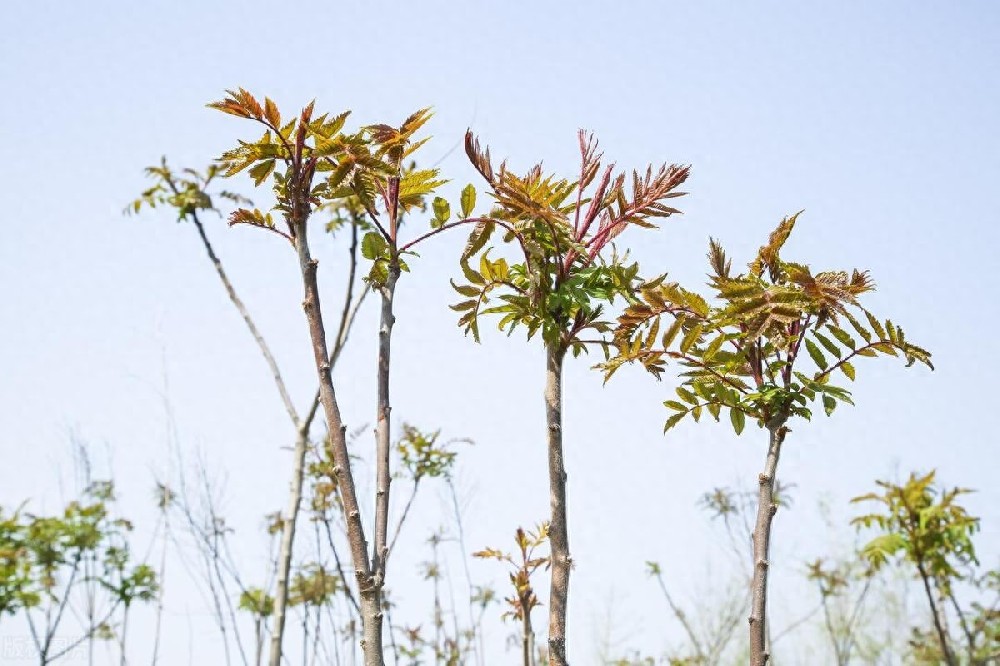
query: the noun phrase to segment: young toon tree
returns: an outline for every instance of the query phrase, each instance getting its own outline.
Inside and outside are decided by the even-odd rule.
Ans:
[[[268,666],[279,666],[282,651],[294,541],[303,494],[306,455],[311,443],[311,431],[318,412],[320,396],[317,388],[303,416],[296,409],[275,358],[258,326],[237,291],[208,237],[204,223],[199,213],[221,213],[214,204],[213,196],[228,200],[238,205],[250,203],[242,197],[227,191],[209,192],[213,182],[220,174],[220,166],[211,164],[204,173],[188,168],[176,172],[169,168],[164,157],[159,166],[149,167],[145,171],[155,182],[125,209],[128,214],[137,214],[144,205],[153,208],[161,204],[177,210],[178,222],[187,221],[193,223],[203,247],[234,308],[238,311],[269,369],[283,405],[296,432],[293,459],[293,472],[286,509],[281,521],[281,539],[277,565],[277,589],[268,615],[274,617]],[[357,312],[369,292],[367,287],[359,293],[355,294],[359,228],[364,224],[364,212],[354,199],[337,201],[333,211],[333,219],[326,227],[334,232],[344,226],[350,225],[350,239],[348,249],[347,286],[338,327],[329,361],[331,368],[335,367],[345,346]]]
[[[922,585],[933,628],[932,632],[916,629],[910,642],[919,663],[967,664],[977,666],[995,663],[1000,657],[1000,575],[997,570],[979,571],[973,536],[980,528],[980,519],[968,513],[959,500],[973,491],[963,488],[948,489],[937,484],[935,471],[925,474],[911,474],[905,483],[876,482],[880,490],[854,498],[852,502],[873,502],[879,510],[853,518],[852,523],[858,528],[874,528],[881,533],[863,547],[862,556],[877,571],[894,559],[913,566]],[[949,615],[956,621],[961,633],[959,637],[949,635]],[[964,608],[959,598],[977,599]]]
[[[589,330],[602,334],[610,331],[611,325],[601,319],[604,306],[619,296],[631,296],[639,266],[626,264],[617,252],[607,252],[612,240],[630,226],[652,227],[651,218],[666,217],[679,212],[663,202],[682,193],[675,190],[686,179],[689,167],[664,164],[655,171],[651,166],[642,174],[633,171],[629,188],[625,173],[616,173],[613,163],[603,169],[595,138],[579,133],[581,167],[577,181],[544,174],[540,163],[519,176],[502,165],[494,170],[488,149],[484,151],[470,132],[466,137],[466,153],[490,187],[495,204],[488,216],[471,220],[476,222],[460,261],[468,283],[453,287],[466,299],[451,307],[462,314],[459,323],[479,341],[479,315],[500,314],[499,328],[509,333],[522,324],[529,340],[538,332],[546,354],[545,404],[546,408],[551,511],[549,533],[552,562],[549,625],[549,660],[554,666],[566,664],[566,619],[571,561],[568,541],[566,483],[562,437],[562,366],[567,351],[577,357],[588,345],[582,335]],[[514,262],[490,258],[487,244],[497,226],[503,228],[502,242],[517,247]],[[468,188],[463,194],[463,212],[471,210],[475,192]],[[501,303],[487,308],[489,297],[497,298]],[[478,254],[477,269],[468,260]]]
[[[510,566],[509,578],[515,594],[504,599],[509,608],[500,617],[505,620],[513,619],[521,622],[522,644],[522,666],[533,666],[536,662],[536,650],[531,615],[535,607],[541,605],[534,591],[531,576],[543,567],[548,568],[551,562],[550,557],[536,555],[536,550],[548,540],[548,523],[542,523],[533,531],[527,531],[518,526],[515,533],[515,542],[518,548],[516,556],[495,548],[489,548],[473,553],[474,558],[498,560]]]
[[[226,113],[255,121],[265,127],[264,135],[254,142],[242,142],[220,158],[228,178],[248,168],[256,186],[270,179],[276,199],[275,209],[284,225],[280,229],[271,213],[239,208],[230,216],[230,224],[247,224],[273,232],[288,241],[296,251],[303,284],[305,310],[320,387],[320,401],[328,423],[332,476],[344,508],[348,539],[359,593],[362,619],[362,646],[366,666],[383,666],[382,627],[382,595],[388,551],[389,463],[389,408],[388,393],[390,337],[393,320],[392,304],[396,279],[406,266],[400,257],[406,249],[398,247],[397,236],[402,213],[423,205],[424,198],[442,183],[435,170],[403,169],[403,163],[426,139],[411,144],[412,135],[431,117],[425,109],[411,115],[398,130],[385,125],[372,125],[350,135],[342,131],[349,112],[314,118],[312,102],[297,117],[283,124],[278,107],[266,97],[263,106],[246,90],[241,89],[208,106]],[[349,200],[359,201],[376,230],[367,234],[362,242],[362,254],[374,262],[368,281],[379,290],[382,300],[378,370],[378,419],[376,465],[375,540],[370,554],[362,520],[338,401],[333,385],[329,353],[317,279],[318,261],[312,257],[308,240],[308,221],[319,207]]]
[[[125,664],[130,611],[137,602],[153,602],[159,594],[160,584],[157,573],[146,563],[138,562],[131,537],[133,523],[115,513],[115,489],[112,481],[88,481],[82,492],[54,515],[36,515],[24,510],[24,503],[10,514],[0,506],[0,625],[9,616],[19,616],[28,626],[36,663],[45,666],[67,657],[88,655],[92,664],[96,642],[115,640],[119,646],[121,663]]]
[[[629,307],[619,320],[615,338],[619,353],[602,366],[608,378],[625,362],[638,362],[659,378],[670,359],[685,367],[676,400],[668,400],[663,404],[674,413],[666,421],[665,431],[689,415],[697,421],[705,410],[717,420],[725,409],[737,434],[743,431],[748,416],[770,435],[764,468],[759,477],[758,509],[753,535],[753,569],[750,623],[751,665],[763,666],[770,658],[766,642],[768,557],[772,520],[777,508],[775,497],[776,471],[789,420],[794,417],[811,418],[810,404],[818,398],[829,416],[840,401],[853,404],[848,390],[830,383],[835,371],[854,381],[856,357],[902,356],[910,366],[919,361],[931,368],[930,353],[906,341],[902,329],[887,320],[884,324],[859,304],[858,297],[875,288],[867,272],[824,271],[814,274],[807,266],[781,260],[779,252],[796,223],[797,215],[783,219],[744,274],[732,275],[730,262],[716,240],[710,243],[711,286],[719,303],[711,307],[702,297],[660,277],[644,285],[639,292],[642,301]],[[842,325],[849,322],[853,335]],[[666,323],[661,337],[661,320]]]

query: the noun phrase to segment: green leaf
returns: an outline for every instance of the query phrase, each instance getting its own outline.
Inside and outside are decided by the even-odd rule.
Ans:
[[[675,426],[684,418],[685,414],[684,412],[671,415],[667,420],[664,426],[664,433],[666,432]]]
[[[488,253],[484,253],[480,258],[479,273],[488,281],[493,281],[495,278],[492,271],[492,265],[488,257]]]
[[[460,201],[463,218],[468,218],[472,213],[475,207],[476,201],[476,189],[470,182],[461,192],[461,196]]]
[[[466,260],[479,251],[486,245],[495,228],[495,223],[491,221],[482,221],[477,223],[470,234],[466,245],[462,253],[461,258]]]
[[[828,366],[828,363],[817,345],[808,338],[805,341],[806,348],[810,356],[814,362],[821,370],[825,370]]]
[[[843,345],[853,350],[857,345],[855,340],[845,330],[833,325],[828,325],[828,331]]]
[[[262,161],[249,170],[249,174],[253,180],[255,186],[259,186],[263,181],[267,179],[274,170],[276,162],[274,159]]]
[[[471,268],[467,261],[461,261],[461,267],[464,275],[471,283],[479,285],[485,284],[485,281],[480,273]]]
[[[362,240],[362,256],[367,259],[374,260],[385,255],[388,246],[381,233],[374,231],[367,232]]]
[[[440,226],[447,222],[451,214],[449,202],[441,197],[435,197],[432,202],[432,206],[434,213],[434,226]]]
[[[688,390],[682,387],[677,387],[676,392],[681,399],[685,402],[695,405],[698,403],[698,398]]]
[[[388,262],[383,259],[378,259],[373,263],[367,279],[373,286],[381,286],[385,284],[388,278]]]
[[[848,362],[844,362],[840,367],[843,372],[851,381],[855,381],[855,370],[852,364]]]
[[[673,410],[682,412],[686,412],[689,408],[685,405],[677,401],[669,400],[662,403],[667,407]]]
[[[869,323],[879,339],[886,340],[886,331],[878,320],[871,313],[866,310],[865,313]]]
[[[704,326],[700,323],[698,323],[690,329],[684,336],[680,344],[680,351],[686,354],[696,343],[700,337]]]
[[[451,280],[452,287],[460,294],[467,297],[478,297],[480,290],[470,285],[459,285],[454,282],[454,280]]]
[[[682,327],[684,319],[683,316],[678,316],[673,322],[664,334],[661,343],[664,349],[668,349],[677,336]]]
[[[822,401],[826,415],[830,416],[836,407],[837,403],[835,398],[831,395],[823,394]]]
[[[844,312],[843,314],[848,320],[859,335],[864,339],[866,343],[870,343],[872,340],[872,335],[857,319],[848,312]]]
[[[819,340],[823,347],[837,358],[841,358],[841,349],[828,338],[817,331],[814,331],[815,337]]]
[[[895,344],[901,346],[902,340],[902,331],[891,322],[891,320],[886,320],[886,328],[889,340]]]
[[[708,362],[720,349],[726,340],[726,334],[720,334],[710,343],[703,354],[703,359]]]
[[[741,409],[735,408],[730,408],[730,419],[736,434],[740,435],[743,431],[745,427],[745,414]]]

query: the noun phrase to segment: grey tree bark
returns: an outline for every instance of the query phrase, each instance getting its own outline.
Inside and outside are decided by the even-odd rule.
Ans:
[[[545,398],[548,435],[548,453],[551,515],[549,529],[552,568],[550,590],[549,635],[549,666],[566,666],[566,635],[569,580],[572,563],[569,551],[567,520],[566,481],[567,477],[564,465],[562,437],[562,369],[565,352],[559,345],[547,344],[546,349],[546,377]]]
[[[389,266],[387,281],[379,289],[381,300],[377,365],[376,473],[375,542],[372,556],[373,588],[372,593],[376,603],[381,607],[382,592],[389,552],[388,532],[391,473],[390,469],[391,437],[390,371],[391,363],[391,339],[394,322],[393,303],[395,287],[401,271],[397,263]],[[377,620],[381,628],[381,613]]]
[[[276,569],[277,576],[272,628],[268,662],[269,666],[280,666],[287,613],[288,588],[297,522],[302,499],[305,470],[305,459],[309,448],[311,427],[316,416],[320,400],[318,390],[305,418],[301,422],[291,409],[297,433],[293,456],[293,471],[286,511],[282,518],[282,534]],[[331,370],[335,367],[348,336],[355,311],[352,305],[357,262],[357,240],[358,228],[356,222],[352,227],[352,235],[349,250],[350,259],[345,298],[334,348],[329,358]],[[367,290],[361,294],[356,305],[361,305]]]
[[[311,257],[307,234],[306,215],[300,215],[294,222],[294,240],[303,282],[304,295],[303,308],[306,316],[319,382],[320,400],[328,425],[331,454],[334,462],[335,479],[344,509],[350,550],[360,597],[362,628],[362,646],[365,666],[384,666],[382,651],[382,612],[379,602],[379,585],[372,573],[368,555],[368,548],[355,488],[346,441],[346,432],[333,384],[330,360],[317,280],[317,261]]]
[[[777,422],[768,424],[769,438],[769,445],[763,472],[759,476],[758,510],[752,538],[753,544],[753,570],[750,623],[750,646],[751,666],[765,666],[770,657],[767,636],[767,584],[769,568],[769,552],[772,521],[778,507],[774,496],[776,473],[781,448],[786,432],[782,419]]]

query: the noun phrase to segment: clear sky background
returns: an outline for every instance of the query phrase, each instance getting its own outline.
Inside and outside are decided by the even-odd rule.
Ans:
[[[152,476],[171,470],[163,396],[165,383],[182,447],[226,475],[226,506],[252,570],[261,554],[261,516],[284,505],[293,435],[264,365],[206,261],[193,229],[173,222],[169,212],[123,218],[121,208],[147,184],[141,170],[166,154],[175,166],[202,166],[255,128],[203,106],[237,85],[273,97],[289,114],[315,96],[319,110],[353,109],[355,122],[399,122],[418,107],[435,107],[429,155],[454,182],[450,192],[479,177],[455,147],[467,126],[518,168],[538,161],[570,175],[576,166],[576,128],[594,129],[608,157],[627,168],[663,161],[693,164],[682,215],[630,238],[647,274],[666,270],[690,286],[701,284],[708,237],[718,237],[743,264],[782,216],[805,208],[786,255],[822,268],[870,268],[879,286],[869,306],[903,324],[909,338],[933,351],[936,373],[883,360],[859,364],[855,407],[796,427],[782,463],[781,479],[797,484],[795,509],[779,514],[775,529],[782,556],[775,624],[794,618],[802,562],[828,549],[815,502],[827,496],[843,524],[852,512],[846,500],[870,488],[873,481],[937,467],[942,482],[979,489],[968,503],[983,519],[982,554],[993,563],[1000,548],[996,393],[1000,223],[1000,8],[993,2],[724,3],[720,2],[413,2],[5,2],[0,8],[0,229],[0,503],[52,509],[67,492],[55,483],[71,471],[69,438],[73,432],[112,460],[127,514],[150,520]],[[678,594],[697,594],[720,543],[694,504],[712,486],[753,483],[765,452],[759,433],[736,438],[727,427],[684,425],[662,437],[663,400],[672,387],[628,370],[606,388],[584,359],[570,363],[565,392],[571,535],[575,563],[570,624],[576,663],[588,663],[613,594],[615,619],[634,644],[654,652],[679,635],[644,572],[644,560],[660,560]],[[463,337],[448,306],[462,235],[427,244],[399,288],[394,371],[394,418],[477,441],[463,454],[459,481],[466,498],[469,548],[507,544],[515,527],[547,516],[542,388],[544,359],[536,345],[488,331],[481,346]],[[211,238],[273,347],[301,405],[315,388],[293,256],[271,236],[209,220]],[[374,418],[374,309],[366,310],[336,377],[348,423],[360,427]],[[188,658],[188,614],[207,612],[180,584],[168,592],[170,663]],[[448,518],[431,490],[406,538],[420,553],[393,561],[397,579],[414,576],[428,530]],[[320,248],[321,277],[335,284],[338,254]],[[399,602],[420,604],[421,586],[400,581]],[[474,563],[476,578],[504,580],[494,565]],[[199,625],[194,630],[211,642],[212,629]]]

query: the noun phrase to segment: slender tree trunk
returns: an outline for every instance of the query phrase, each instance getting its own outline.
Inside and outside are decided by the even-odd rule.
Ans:
[[[372,575],[367,553],[368,549],[355,488],[346,441],[346,428],[342,419],[332,381],[331,367],[317,281],[317,261],[311,257],[306,232],[306,219],[295,222],[295,243],[303,281],[304,293],[303,305],[308,325],[320,387],[320,399],[328,425],[331,453],[334,463],[335,480],[344,509],[351,555],[359,590],[362,621],[362,648],[366,666],[383,666],[382,645],[382,613],[379,602],[378,583]]]
[[[546,348],[546,380],[545,397],[548,434],[548,453],[551,515],[549,528],[552,568],[550,592],[549,633],[549,666],[566,666],[566,632],[569,579],[572,562],[569,552],[566,497],[566,474],[564,466],[562,438],[562,366],[565,353],[560,346],[549,344]]]
[[[916,564],[922,581],[932,614],[934,625],[945,662],[950,666],[957,666],[957,661],[949,646],[948,634],[942,622],[942,618],[941,611],[934,599],[934,595],[930,582],[930,577],[922,561],[918,560]]]
[[[263,646],[264,639],[262,630],[263,620],[262,616],[258,614],[255,614],[254,624],[255,646],[255,666],[260,666],[262,658]]]
[[[320,402],[318,390],[305,417],[300,421],[292,408],[289,412],[297,431],[297,436],[293,454],[293,473],[286,513],[283,517],[281,541],[277,570],[278,574],[273,626],[269,651],[269,666],[280,666],[287,609],[288,587],[297,521],[301,504],[305,466],[305,458],[309,448],[311,428]],[[350,258],[346,292],[337,335],[329,361],[331,369],[335,366],[343,349],[353,321],[352,303],[357,264],[358,224],[353,222],[351,228]],[[228,283],[217,259],[213,259],[217,264],[217,268],[233,299],[236,294]],[[285,392],[275,365],[275,377],[283,396]],[[215,257],[203,234],[210,257]],[[366,291],[357,301],[357,306],[363,301]],[[249,325],[252,321],[248,315],[244,315]],[[251,327],[251,332],[257,336],[256,330]],[[263,351],[268,348],[261,342]],[[237,299],[234,304],[241,305]]]
[[[129,606],[127,603],[124,608],[120,632],[120,666],[126,666],[128,662],[127,657],[126,649],[128,625],[129,611]]]
[[[530,615],[530,611],[526,605],[522,604],[523,622],[523,666],[534,666],[534,654],[535,650],[534,639],[534,635]]]
[[[782,421],[775,424],[769,424],[769,445],[764,470],[759,476],[759,495],[757,517],[752,538],[753,544],[753,570],[751,612],[749,619],[750,629],[750,648],[751,666],[764,666],[770,658],[767,639],[767,585],[769,566],[769,551],[772,520],[777,510],[774,494],[777,467],[785,432]]]
[[[287,613],[288,587],[296,525],[301,504],[305,465],[305,459],[309,443],[308,424],[301,424],[299,430],[294,449],[293,473],[287,508],[282,520],[282,531],[278,562],[276,590],[274,601],[274,618],[269,649],[269,666],[281,666],[282,646]]]
[[[389,553],[388,530],[391,475],[390,470],[391,430],[390,377],[391,345],[392,330],[395,321],[393,306],[395,288],[400,272],[399,265],[390,265],[386,282],[379,289],[381,300],[380,321],[378,334],[377,379],[376,463],[375,541],[372,562],[372,571],[374,575],[373,593],[379,608],[381,608],[382,588],[385,579],[386,561]],[[377,620],[381,629],[381,613]]]
[[[968,657],[971,663],[978,663],[974,658],[976,645],[976,639],[967,621],[965,613],[962,609],[955,595],[953,588],[950,588],[946,596],[950,601],[954,609],[964,636],[965,636]]]
[[[159,649],[161,638],[161,631],[164,606],[166,560],[169,534],[170,534],[169,513],[166,504],[162,509],[163,531],[158,575],[159,589],[157,593],[153,644],[151,665],[156,666],[159,662]]]

